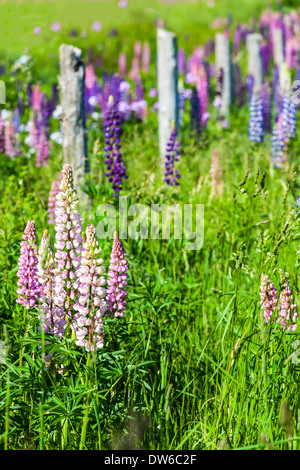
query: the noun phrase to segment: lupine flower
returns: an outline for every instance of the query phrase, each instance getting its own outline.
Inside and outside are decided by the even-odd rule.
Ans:
[[[271,133],[272,129],[272,119],[271,98],[271,93],[270,89],[268,85],[264,85],[261,90],[262,105],[263,113],[263,129],[264,133]]]
[[[280,294],[278,312],[278,320],[283,329],[287,331],[294,331],[297,327],[296,320],[298,316],[297,310],[296,312],[297,307],[295,303],[293,303],[293,293],[288,282],[289,281],[285,281],[283,289]]]
[[[180,178],[178,171],[175,167],[175,162],[179,161],[179,149],[178,151],[179,143],[176,141],[177,135],[176,127],[173,123],[173,126],[169,140],[166,147],[165,166],[165,172],[164,176],[165,176],[164,180],[168,185],[173,186],[178,186],[180,182],[176,181]]]
[[[54,302],[56,306],[65,309],[66,318],[68,323],[72,322],[72,307],[75,300],[75,293],[73,286],[77,278],[77,271],[81,263],[82,223],[81,217],[78,211],[78,204],[79,202],[73,181],[73,172],[70,164],[64,164],[62,172],[62,178],[60,186],[60,192],[56,195],[55,226],[55,242],[54,246],[56,250],[55,256],[57,263],[57,273],[55,277],[55,287]]]
[[[32,98],[31,96],[32,102],[32,107],[33,111],[38,112],[40,111],[42,99],[42,93],[40,89],[39,85],[35,85],[32,91]]]
[[[114,196],[119,196],[123,183],[123,179],[127,179],[126,171],[126,167],[120,151],[121,121],[120,114],[112,97],[111,97],[108,105],[108,109],[105,115],[104,123],[105,133],[105,145],[104,149],[105,161],[108,172],[106,174],[110,183],[112,183],[112,187],[114,191]]]
[[[191,131],[196,133],[196,136],[198,139],[201,134],[201,130],[200,109],[200,102],[198,94],[196,88],[193,88],[190,100],[190,125]]]
[[[283,125],[281,116],[279,118],[273,128],[271,143],[271,157],[274,168],[281,168],[286,158],[285,151],[284,153],[286,142],[286,132]]]
[[[33,31],[34,34],[41,34],[42,29],[41,28],[39,25],[38,27],[36,27]]]
[[[51,26],[51,30],[55,32],[60,31],[61,31],[61,24],[58,22],[54,22]]]
[[[122,243],[118,236],[117,232],[115,232],[112,250],[110,258],[110,263],[108,277],[109,276],[107,294],[107,301],[108,315],[112,314],[116,317],[123,317],[126,305],[126,301],[125,301],[127,294],[124,288],[127,284],[128,272],[128,263],[126,257],[126,253]]]
[[[119,74],[121,78],[125,78],[127,70],[127,58],[126,53],[122,52],[123,53],[120,53],[118,62],[119,68]]]
[[[93,31],[100,32],[102,31],[102,25],[100,21],[96,21],[92,24],[91,28]]]
[[[253,91],[250,106],[249,130],[249,140],[255,142],[261,142],[263,138],[263,115],[262,100],[259,92]]]
[[[34,221],[30,220],[27,224],[23,235],[23,239],[21,242],[21,253],[18,262],[19,269],[17,275],[19,277],[17,293],[18,295],[16,302],[21,304],[28,309],[36,305],[41,293],[41,286],[37,278],[37,268],[38,260],[36,255],[37,241],[35,225]]]
[[[145,42],[143,45],[142,64],[142,69],[143,73],[147,74],[149,72],[149,68],[150,64],[151,56],[150,46],[148,42]]]
[[[16,136],[14,128],[12,121],[11,116],[9,116],[6,122],[5,129],[5,153],[8,157],[12,159],[17,156],[18,152],[17,151],[17,143]]]
[[[241,69],[239,65],[238,64],[234,64],[234,99],[237,106],[240,107],[244,105],[245,99],[245,87],[242,78]]]
[[[205,127],[207,123],[207,119],[208,115],[207,116],[208,96],[208,83],[207,74],[205,69],[202,65],[199,69],[197,76],[197,90],[199,98],[200,106],[200,117],[202,126]]]
[[[0,114],[0,153],[4,153],[5,149],[5,139],[4,137],[5,129],[4,120],[3,122],[2,118]]]
[[[66,323],[64,312],[63,308],[55,306],[54,302],[55,280],[55,276],[57,268],[57,264],[55,259],[54,254],[49,238],[48,231],[45,229],[41,242],[38,254],[38,266],[37,275],[39,282],[41,285],[41,294],[39,299],[41,304],[40,309],[41,314],[40,315],[41,322],[45,332],[56,336],[59,338],[63,335]]]
[[[178,53],[178,72],[183,75],[187,74],[186,73],[186,61],[185,52],[183,48],[179,48]]]
[[[104,260],[100,257],[101,253],[101,249],[95,235],[97,229],[92,225],[88,225],[86,231],[86,238],[83,244],[83,249],[81,259],[81,265],[78,271],[77,281],[74,286],[78,292],[78,300],[74,306],[76,312],[72,326],[76,334],[76,339],[75,344],[79,346],[85,347],[86,351],[92,351],[103,347],[104,327],[103,320],[103,316],[107,308],[105,300],[106,290],[103,286],[107,283],[102,275],[105,271],[103,264]]]
[[[277,291],[273,284],[267,275],[263,275],[262,277],[260,289],[261,309],[263,313],[263,317],[267,324],[270,320],[276,308],[277,298]]]
[[[36,163],[36,167],[47,166],[49,165],[49,142],[44,128],[43,127],[39,138],[37,149]]]
[[[49,193],[48,204],[48,223],[52,225],[56,224],[55,223],[55,217],[56,201],[56,197],[57,195],[60,191],[60,184],[62,177],[62,173],[60,173],[60,176],[58,181],[54,180],[52,183],[51,188]]]

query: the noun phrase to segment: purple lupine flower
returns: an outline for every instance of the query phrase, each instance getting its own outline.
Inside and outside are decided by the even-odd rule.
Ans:
[[[96,32],[101,32],[102,30],[102,25],[100,21],[97,21],[93,22],[93,23],[91,27],[92,30]]]
[[[18,295],[16,302],[21,304],[28,309],[36,305],[41,293],[41,286],[37,278],[37,268],[38,260],[36,255],[37,241],[35,225],[34,220],[28,221],[23,235],[23,239],[21,242],[21,253],[18,262],[19,269],[17,275],[19,277],[17,293]]]
[[[194,131],[195,133],[197,138],[199,138],[201,134],[201,130],[200,109],[200,102],[198,94],[196,89],[195,86],[192,90],[190,101],[190,128],[193,134]]]
[[[55,276],[57,268],[57,264],[54,255],[47,230],[45,230],[40,245],[38,255],[38,264],[37,275],[40,285],[41,283],[40,308],[40,319],[45,332],[56,336],[59,338],[63,335],[66,324],[66,322],[63,308],[55,306],[54,302],[55,282]]]
[[[245,101],[245,87],[242,78],[241,68],[240,68],[239,64],[234,64],[234,70],[233,68],[234,78],[234,99],[237,106],[240,107],[244,105]]]
[[[263,129],[264,133],[271,133],[272,131],[272,119],[271,98],[271,92],[270,88],[268,84],[264,84],[261,90],[262,105],[263,111]]]
[[[277,298],[277,291],[274,285],[271,281],[268,276],[264,275],[262,277],[260,289],[260,296],[261,302],[260,306],[263,313],[264,319],[268,324],[276,308]]]
[[[174,123],[169,140],[166,145],[165,166],[165,172],[164,176],[165,176],[164,180],[168,185],[173,186],[178,186],[179,184],[178,180],[180,177],[178,171],[175,167],[175,162],[179,162],[179,155],[180,153],[178,148],[179,144],[176,139],[177,139],[177,131]]]
[[[200,116],[201,124],[204,128],[205,127],[207,123],[207,117],[208,95],[208,83],[207,74],[204,67],[202,66],[201,66],[198,71],[197,76],[197,82],[196,87],[199,98],[200,108]]]
[[[248,101],[250,104],[251,100],[254,87],[254,78],[252,74],[248,74],[246,78],[246,83],[247,91]]]
[[[126,298],[127,294],[124,288],[127,284],[128,272],[128,263],[126,257],[126,253],[122,243],[118,236],[117,232],[115,232],[112,250],[110,257],[110,263],[108,277],[109,276],[107,294],[107,306],[108,310],[107,315],[113,315],[116,317],[123,317],[126,305]]]
[[[183,75],[187,74],[186,73],[186,61],[185,52],[183,48],[179,48],[178,53],[178,72]]]
[[[41,34],[42,30],[40,26],[36,26],[38,27],[34,28],[33,33],[35,34],[39,34],[37,35]]]
[[[83,248],[80,267],[78,271],[77,281],[74,286],[78,292],[78,299],[74,307],[75,312],[72,328],[76,334],[76,339],[75,344],[79,346],[85,347],[86,351],[92,351],[103,347],[104,329],[103,316],[107,309],[105,299],[106,291],[105,287],[106,279],[101,275],[105,273],[104,261],[101,257],[101,249],[96,238],[96,228],[92,225],[88,225],[86,231],[86,238],[83,244]]]
[[[56,32],[61,31],[61,24],[58,22],[54,22],[53,24],[52,22],[51,29],[52,31]]]
[[[56,195],[55,226],[55,242],[54,246],[56,250],[55,256],[57,263],[57,273],[55,277],[55,285],[54,302],[56,306],[65,309],[66,320],[69,325],[72,321],[72,308],[75,301],[75,293],[73,285],[77,279],[77,271],[81,262],[82,240],[82,220],[78,210],[78,201],[77,192],[74,187],[73,178],[73,172],[70,164],[64,164],[62,172],[62,179],[60,185],[60,192]]]
[[[273,71],[273,78],[272,82],[273,94],[274,108],[275,122],[277,121],[281,111],[282,105],[282,96],[280,86],[279,74],[280,76],[279,68],[277,64],[275,64]]]
[[[242,38],[242,27],[239,23],[235,28],[233,42],[234,53],[237,54],[240,50]]]
[[[271,144],[271,157],[272,163],[275,168],[281,168],[286,158],[285,151],[284,153],[286,141],[286,131],[284,128],[282,121],[282,117],[280,116],[274,126],[272,135]]]
[[[249,131],[249,140],[255,142],[261,142],[263,138],[263,110],[262,101],[259,91],[258,93],[255,89],[252,94],[250,105]]]
[[[264,40],[261,45],[262,66],[263,70],[263,74],[265,78],[267,77],[269,73],[270,55],[270,47],[268,42]]]
[[[121,134],[121,119],[120,114],[116,105],[114,102],[113,97],[110,97],[107,111],[105,115],[104,123],[105,133],[105,148],[104,146],[105,163],[108,170],[106,174],[110,183],[112,183],[112,187],[114,191],[114,196],[119,196],[123,183],[123,179],[127,179],[126,171],[126,167],[120,151],[121,146],[121,142],[120,138]]]

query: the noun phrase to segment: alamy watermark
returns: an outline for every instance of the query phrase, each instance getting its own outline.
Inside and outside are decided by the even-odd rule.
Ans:
[[[119,196],[119,211],[111,204],[102,204],[97,207],[96,216],[102,218],[97,225],[97,237],[100,239],[113,239],[114,233],[117,229],[117,218],[119,223],[118,231],[120,239],[125,239],[130,238],[135,240],[140,239],[169,239],[172,237],[178,240],[185,240],[185,250],[198,250],[203,247],[204,239],[204,204],[178,204],[169,205],[165,203],[161,204],[152,204],[148,206],[144,204],[138,203],[133,204],[128,207],[128,201],[126,196]]]

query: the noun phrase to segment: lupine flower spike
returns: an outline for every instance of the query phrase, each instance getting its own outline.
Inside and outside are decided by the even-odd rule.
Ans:
[[[283,290],[281,292],[279,300],[279,305],[278,314],[279,312],[278,320],[283,329],[287,331],[294,331],[297,327],[296,320],[298,316],[296,309],[297,307],[293,300],[293,293],[289,284],[288,281],[285,281]]]
[[[176,181],[180,178],[178,171],[175,167],[175,162],[179,161],[179,149],[178,151],[179,144],[176,140],[177,136],[176,126],[173,123],[173,127],[166,149],[165,176],[164,181],[171,186],[173,185],[178,186],[180,182]]]
[[[268,324],[273,314],[276,307],[277,299],[277,291],[274,285],[271,281],[268,276],[264,275],[262,277],[260,289],[261,307],[264,319]]]
[[[16,301],[24,306],[28,309],[37,304],[41,291],[41,285],[37,278],[37,268],[38,260],[36,255],[37,243],[35,224],[33,220],[29,220],[26,226],[21,244],[21,252],[18,263],[19,269],[17,276],[19,277],[17,293],[18,297]]]
[[[55,335],[59,338],[63,335],[66,323],[64,313],[64,309],[54,306],[55,277],[57,265],[52,247],[50,243],[48,232],[45,229],[41,242],[38,255],[38,278],[41,285],[42,286],[40,299],[41,305],[41,313],[40,318],[44,329],[46,333]]]
[[[63,176],[60,186],[60,191],[56,197],[56,203],[55,220],[56,242],[54,246],[56,249],[55,257],[57,262],[57,273],[55,277],[55,290],[54,301],[56,306],[65,309],[66,318],[68,323],[72,323],[72,307],[75,301],[75,292],[73,285],[77,279],[77,271],[81,262],[82,222],[81,217],[78,211],[78,199],[76,190],[74,188],[72,167],[68,164],[64,164],[62,172]]]
[[[108,282],[107,299],[108,315],[112,314],[116,317],[123,317],[125,309],[125,301],[127,294],[124,288],[127,284],[127,277],[128,263],[126,257],[126,253],[122,243],[118,236],[117,232],[115,232],[114,237],[113,246],[110,258],[109,275],[108,273],[109,278]]]
[[[81,261],[81,265],[78,271],[78,279],[74,286],[77,289],[79,298],[74,307],[77,312],[74,317],[75,321],[71,327],[75,330],[76,336],[76,345],[85,347],[86,351],[92,351],[103,347],[104,329],[103,316],[107,308],[105,300],[106,291],[105,287],[106,279],[101,275],[105,273],[104,261],[101,257],[101,249],[96,238],[96,228],[92,225],[88,225],[86,231],[86,238],[83,245],[83,249]]]

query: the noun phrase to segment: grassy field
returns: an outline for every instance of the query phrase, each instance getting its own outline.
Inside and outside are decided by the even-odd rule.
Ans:
[[[260,304],[261,274],[268,274],[279,291],[282,280],[287,276],[299,309],[300,223],[295,211],[295,201],[300,192],[298,147],[299,129],[289,147],[289,165],[275,170],[270,161],[270,135],[260,144],[249,143],[248,130],[249,109],[246,104],[243,108],[233,107],[228,130],[212,119],[200,140],[190,136],[188,110],[184,116],[181,130],[180,185],[174,189],[164,185],[158,151],[157,113],[150,113],[144,122],[126,121],[122,137],[122,152],[129,174],[122,193],[130,203],[157,204],[204,204],[204,245],[196,251],[186,249],[186,240],[126,239],[124,243],[129,262],[128,305],[122,319],[107,318],[104,348],[93,355],[89,364],[85,350],[74,346],[71,338],[65,336],[61,341],[40,332],[38,309],[27,310],[16,302],[18,260],[23,232],[28,220],[35,219],[39,242],[46,227],[54,237],[54,227],[48,225],[47,204],[52,179],[56,179],[63,163],[61,146],[52,144],[49,168],[36,168],[35,161],[26,154],[12,159],[0,154],[0,338],[7,354],[0,362],[0,449],[210,449],[300,449],[299,363],[291,359],[300,331],[283,332],[279,324],[262,322]],[[7,65],[7,108],[16,103],[17,93],[24,93],[23,83],[18,92],[16,79],[9,74],[9,67],[21,54],[32,55],[32,69],[25,79],[40,84],[46,91],[58,78],[58,45],[65,41],[80,46],[86,54],[90,45],[103,54],[103,67],[110,71],[116,70],[119,50],[132,52],[136,38],[151,41],[152,61],[149,75],[144,78],[146,90],[156,86],[155,65],[155,18],[162,17],[188,51],[210,38],[216,32],[209,26],[215,18],[232,14],[234,22],[246,22],[265,7],[261,1],[216,0],[213,9],[199,1],[165,3],[158,1],[129,0],[129,9],[119,9],[113,1],[85,2],[67,0],[47,2],[0,2],[0,16],[4,23],[0,39],[0,62]],[[93,200],[91,210],[82,209],[83,225],[98,223],[97,208],[102,203],[118,204],[105,177],[102,126],[89,128],[89,149],[91,172],[86,191]],[[212,196],[211,162],[214,150],[218,152],[222,168],[223,191],[220,195]],[[109,263],[111,240],[100,241],[106,268]],[[51,349],[54,366],[45,369],[41,356]],[[49,32],[53,21],[61,21],[62,33]],[[91,22],[102,21],[102,33],[91,32]],[[69,30],[87,31],[87,37],[68,37]],[[36,26],[43,28],[40,36],[31,33]],[[117,28],[118,36],[107,37],[112,28]],[[24,121],[30,117],[30,110],[24,110]]]

